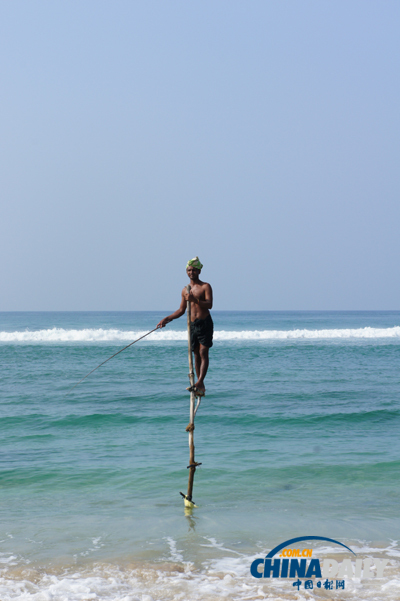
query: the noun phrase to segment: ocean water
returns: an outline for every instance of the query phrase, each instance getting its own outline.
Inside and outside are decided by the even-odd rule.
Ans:
[[[0,599],[85,601],[91,599],[122,601],[297,599],[322,598],[394,601],[400,599],[400,441],[400,312],[213,312],[215,336],[206,383],[207,393],[198,410],[194,435],[197,461],[203,464],[196,470],[193,497],[199,507],[186,514],[179,492],[187,489],[189,399],[186,316],[153,334],[116,356],[66,395],[77,381],[122,347],[153,328],[166,313],[147,312],[0,313],[0,463]],[[347,579],[345,591],[297,590],[290,579],[253,579],[249,565],[284,540],[309,535],[329,537],[349,545],[360,558],[382,557],[390,560],[382,579]],[[322,544],[313,546],[321,558],[340,551]]]

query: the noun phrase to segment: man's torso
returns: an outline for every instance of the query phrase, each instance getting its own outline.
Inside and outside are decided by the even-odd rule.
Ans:
[[[191,319],[192,323],[195,319],[205,319],[210,313],[208,309],[200,306],[195,302],[191,302]],[[200,282],[199,284],[195,284],[191,287],[191,291],[195,297],[202,301],[206,301],[206,290],[209,285],[205,282]]]

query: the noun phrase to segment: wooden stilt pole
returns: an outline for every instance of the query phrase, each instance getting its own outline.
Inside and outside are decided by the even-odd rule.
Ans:
[[[194,476],[196,469],[195,455],[194,438],[195,399],[195,394],[192,390],[190,393],[190,419],[188,427],[186,429],[189,434],[189,448],[190,452],[189,459],[189,474],[187,494],[184,498],[185,506],[187,507],[191,507],[195,506],[192,499]],[[187,317],[188,339],[189,376],[190,387],[194,387],[194,379],[193,358],[191,346],[191,334],[190,330],[191,322],[191,311],[190,302],[187,300]],[[190,292],[190,285],[187,286],[187,291]]]

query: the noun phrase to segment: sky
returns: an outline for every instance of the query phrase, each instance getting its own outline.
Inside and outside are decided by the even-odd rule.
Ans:
[[[204,265],[200,278],[213,284],[215,310],[400,310],[400,282],[398,265],[400,254],[400,2],[396,0],[201,0],[105,0],[3,0],[0,4],[0,219],[1,282],[0,311],[173,310],[179,307],[181,289],[187,282],[185,263],[197,254]]]

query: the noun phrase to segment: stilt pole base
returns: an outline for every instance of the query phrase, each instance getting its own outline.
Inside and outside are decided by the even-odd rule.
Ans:
[[[187,497],[188,496],[181,492],[180,493],[184,500],[184,506],[187,508],[193,508],[198,507],[192,500]]]

